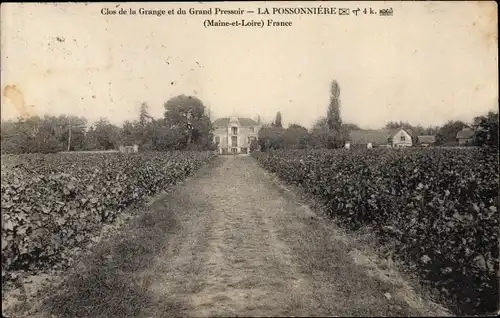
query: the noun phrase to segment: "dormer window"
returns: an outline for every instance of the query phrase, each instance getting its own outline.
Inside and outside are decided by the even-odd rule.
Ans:
[[[237,132],[238,128],[236,127],[232,127],[231,130],[233,135],[237,135]]]

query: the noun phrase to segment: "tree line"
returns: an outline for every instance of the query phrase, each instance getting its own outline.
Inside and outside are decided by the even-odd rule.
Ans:
[[[338,148],[344,145],[349,129],[357,127],[352,124],[343,124],[340,114],[340,87],[337,81],[333,80],[331,84],[330,93],[330,102],[326,116],[317,120],[310,132],[303,126],[296,124],[291,124],[286,130],[282,126],[282,116],[280,112],[277,113],[275,121],[269,125],[263,126],[259,132],[259,141],[260,149],[264,151],[271,149],[296,148],[306,148],[310,147],[319,148]]]
[[[318,119],[310,130],[297,124],[291,124],[286,130],[282,125],[282,113],[278,112],[274,121],[268,125],[264,125],[259,132],[258,142],[261,150],[293,148],[342,148],[349,137],[349,131],[362,129],[354,123],[343,123],[340,112],[340,87],[337,81],[333,79],[330,90],[330,102],[325,115]],[[403,128],[408,130],[414,138],[423,135],[433,135],[436,139],[436,145],[448,146],[457,144],[456,136],[459,131],[466,127],[474,129],[473,145],[482,146],[498,147],[498,113],[489,111],[487,115],[474,117],[472,124],[468,124],[462,121],[449,121],[442,126],[424,127],[420,125],[413,125],[407,122],[399,121],[389,121],[384,128],[390,129]]]
[[[151,116],[148,111],[148,106],[145,102],[141,106],[137,120],[126,121],[121,127],[113,124],[106,118],[101,118],[90,126],[86,118],[66,115],[54,116],[47,115],[42,117],[36,116],[14,120],[2,121],[1,126],[1,148],[2,154],[11,153],[50,153],[64,151],[79,151],[112,150],[116,149],[121,145],[132,145],[137,144],[142,151],[192,150],[214,150],[216,145],[213,144],[213,129],[208,111],[201,100],[192,96],[180,95],[170,99],[164,103],[164,116],[158,119]]]
[[[215,150],[217,146],[213,142],[213,129],[209,112],[200,99],[190,96],[178,95],[164,103],[165,112],[163,118],[153,118],[148,112],[147,103],[142,103],[137,120],[127,121],[120,127],[111,123],[107,118],[101,118],[90,126],[86,118],[68,115],[19,118],[15,121],[1,121],[1,153],[47,153],[65,151],[85,151],[117,149],[121,145],[138,145],[141,151],[194,150]],[[350,131],[361,129],[357,125],[343,122],[340,113],[340,86],[334,79],[330,88],[330,102],[324,116],[320,117],[309,130],[298,124],[291,124],[286,130],[282,124],[282,113],[278,112],[274,121],[260,129],[258,141],[253,141],[249,149],[254,150],[259,148],[264,151],[269,149],[300,148],[338,148],[343,147]],[[384,128],[407,128],[414,136],[423,135],[435,135],[437,145],[456,145],[456,135],[463,127],[471,127],[475,132],[473,145],[498,147],[498,113],[490,112],[486,115],[475,117],[470,125],[461,121],[450,121],[440,127],[424,127],[406,122],[388,122]]]

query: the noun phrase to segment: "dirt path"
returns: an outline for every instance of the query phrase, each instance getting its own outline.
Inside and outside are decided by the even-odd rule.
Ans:
[[[250,157],[220,157],[208,167],[155,202],[118,237],[103,243],[93,252],[93,256],[85,258],[61,286],[45,292],[37,315],[42,316],[135,316],[146,317],[193,316],[397,316],[444,315],[441,311],[412,293],[411,288],[392,271],[393,278],[376,274],[381,272],[349,244],[349,238],[341,235],[318,218],[291,193],[278,184]]]

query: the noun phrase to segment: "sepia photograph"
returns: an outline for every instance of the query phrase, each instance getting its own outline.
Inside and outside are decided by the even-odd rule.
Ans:
[[[498,25],[496,1],[227,1],[215,2],[1,3],[1,217],[2,317],[338,317],[476,317],[500,315]]]

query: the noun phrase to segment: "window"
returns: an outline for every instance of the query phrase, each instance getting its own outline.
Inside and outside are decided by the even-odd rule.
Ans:
[[[231,137],[232,143],[232,147],[237,147],[237,136],[233,136]]]
[[[236,135],[237,133],[238,128],[236,127],[232,127],[232,131],[231,129],[233,135]]]
[[[231,152],[233,153],[237,153],[237,148],[231,148]]]
[[[217,136],[215,138],[215,143],[220,143],[220,138],[221,137]]]
[[[254,127],[250,127],[250,132],[254,133],[252,132],[254,132]]]
[[[405,140],[405,136],[403,135],[402,134],[400,139],[403,143]]]

